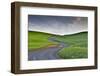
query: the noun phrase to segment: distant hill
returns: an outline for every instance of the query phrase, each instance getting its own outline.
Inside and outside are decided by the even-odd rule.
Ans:
[[[41,34],[53,35],[60,36],[65,36],[76,35],[80,34],[89,33],[86,31],[80,32],[72,34],[65,35],[61,35],[53,34],[45,32],[41,32],[37,31],[39,32],[35,31],[30,31],[28,32],[33,32],[38,34],[42,33]]]

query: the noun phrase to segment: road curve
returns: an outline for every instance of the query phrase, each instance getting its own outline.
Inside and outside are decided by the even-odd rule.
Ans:
[[[56,42],[60,45],[56,46],[54,46],[46,48],[38,49],[34,51],[29,51],[28,54],[28,59],[29,61],[34,60],[47,60],[60,59],[60,58],[57,54],[57,52],[61,50],[63,48],[67,46],[65,43],[57,40],[56,39],[55,37],[51,37],[47,40],[54,42]]]

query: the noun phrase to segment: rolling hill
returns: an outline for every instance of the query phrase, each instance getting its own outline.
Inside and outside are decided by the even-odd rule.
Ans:
[[[87,45],[88,39],[88,33],[86,32],[82,32],[70,35],[66,35],[62,36],[51,34],[41,32],[29,31],[28,34],[28,49],[36,49],[48,47],[53,45],[57,45],[60,43],[51,41],[50,42],[49,38],[52,37],[56,39],[58,41],[63,42],[69,46],[67,47],[65,47],[62,49],[57,53],[61,58],[66,59],[82,58],[87,58],[88,56],[88,52],[87,48],[88,44]]]

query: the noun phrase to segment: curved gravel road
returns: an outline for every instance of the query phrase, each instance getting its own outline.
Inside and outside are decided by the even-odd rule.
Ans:
[[[57,52],[61,50],[63,48],[67,46],[68,45],[63,42],[56,40],[56,38],[55,37],[51,37],[47,40],[54,42],[57,42],[59,45],[46,48],[38,49],[34,51],[29,51],[28,54],[28,59],[29,61],[34,60],[47,60],[60,59],[60,58],[57,54]]]

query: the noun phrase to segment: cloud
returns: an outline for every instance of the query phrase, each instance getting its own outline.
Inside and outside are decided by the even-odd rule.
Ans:
[[[88,31],[88,27],[87,18],[79,17],[78,17],[74,19],[69,23],[66,21],[67,22],[63,22],[59,20],[58,21],[56,20],[45,21],[39,22],[38,23],[33,21],[34,22],[30,21],[28,25],[29,25],[29,26],[28,30],[31,31],[36,31],[49,33],[59,35],[65,35],[72,34],[85,31]]]

